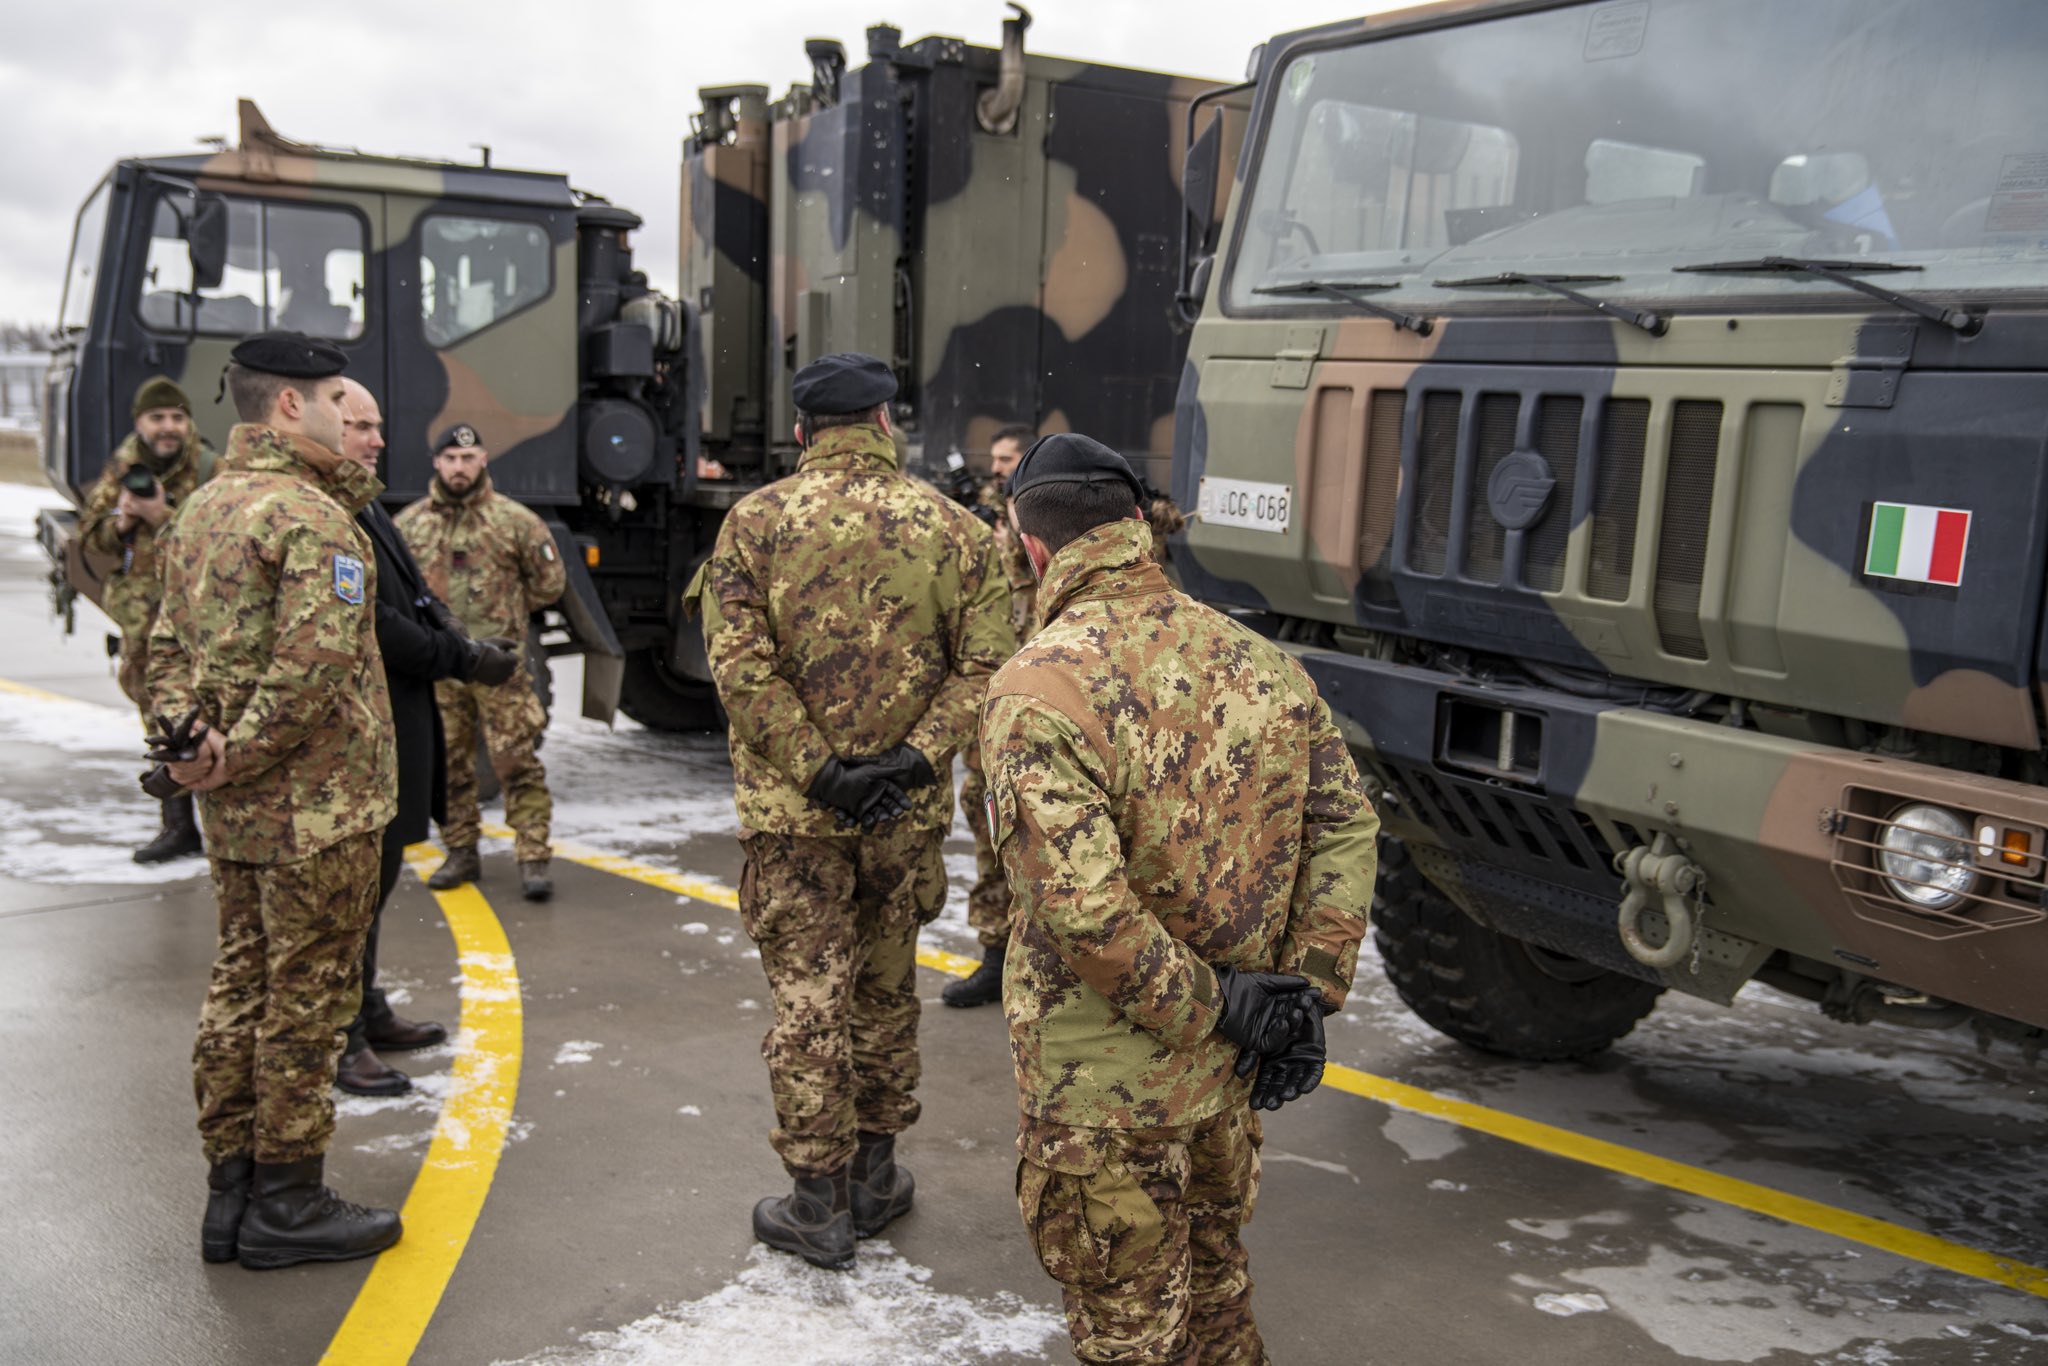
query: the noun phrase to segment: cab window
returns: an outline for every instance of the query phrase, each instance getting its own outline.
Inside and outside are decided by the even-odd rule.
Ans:
[[[552,288],[552,246],[545,230],[534,224],[482,218],[433,215],[421,223],[421,292],[423,331],[428,343],[437,348],[448,347],[547,297]]]
[[[165,194],[157,199],[137,302],[142,323],[154,330],[240,336],[277,327],[321,338],[347,340],[362,336],[365,325],[366,232],[362,218],[347,209],[228,200],[228,253],[220,285],[194,291],[185,226],[193,209],[189,194]]]

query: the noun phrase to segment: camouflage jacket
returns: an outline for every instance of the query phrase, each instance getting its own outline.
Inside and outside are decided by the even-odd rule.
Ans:
[[[1036,615],[1037,581],[1028,557],[1008,518],[1008,502],[1005,480],[991,479],[983,484],[979,494],[981,503],[995,510],[998,516],[992,527],[1000,569],[1007,581],[1011,596],[1011,623],[1019,643],[1028,640],[1037,626]]]
[[[176,719],[197,705],[205,722],[225,734],[228,783],[198,799],[209,855],[236,862],[271,864],[301,860],[351,835],[381,829],[396,812],[396,756],[385,676],[374,630],[375,564],[371,546],[352,516],[382,488],[366,470],[319,445],[258,424],[236,425],[216,477],[194,494],[160,540],[164,604],[151,633],[148,681],[153,710]]]
[[[876,426],[862,425],[827,430],[806,450],[797,473],[747,495],[725,519],[712,556],[690,585],[688,608],[702,611],[711,669],[728,716],[739,816],[745,827],[782,833],[831,836],[845,833],[832,813],[803,796],[828,757],[871,757],[907,741],[926,755],[941,780],[913,794],[912,827],[943,830],[952,822],[951,756],[968,740],[988,677],[1014,649],[1005,583],[992,562],[992,537],[973,515],[943,494],[899,472],[896,450]]]
[[[104,582],[101,605],[125,638],[137,644],[146,641],[162,592],[157,570],[157,543],[162,532],[139,521],[125,538],[116,530],[118,500],[123,477],[142,460],[142,438],[132,433],[111,455],[88,495],[79,519],[79,534],[88,552],[119,560]],[[213,472],[214,457],[195,430],[171,468],[157,476],[174,514]]]
[[[1349,990],[1373,890],[1378,822],[1344,741],[1308,676],[1290,656],[1236,622],[1174,590],[1149,554],[1150,531],[1134,518],[1094,529],[1055,554],[1040,590],[1046,624],[991,683],[980,731],[992,827],[1014,901],[1004,991],[1029,1155],[1057,1161],[1057,1153],[1029,1145],[1068,1126],[1126,1130],[1196,1122],[1246,1100],[1249,1083],[1231,1075],[1237,1047],[1215,1033],[1219,992],[1211,964],[1302,974],[1337,1006]]]
[[[436,481],[429,496],[406,507],[395,519],[431,590],[455,611],[475,639],[496,636],[525,641],[530,613],[561,598],[567,580],[552,533],[537,515],[517,501],[494,492],[486,472],[466,498],[453,498]]]

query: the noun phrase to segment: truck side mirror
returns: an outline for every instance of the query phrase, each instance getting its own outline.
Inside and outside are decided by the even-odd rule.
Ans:
[[[1223,121],[1220,110],[1198,137],[1191,138],[1184,160],[1182,179],[1182,232],[1177,310],[1182,322],[1190,327],[1199,314],[1209,279],[1218,226],[1215,203],[1221,170],[1222,130]]]
[[[228,254],[229,219],[227,202],[221,196],[202,194],[196,197],[194,209],[186,232],[194,291],[218,288],[222,282]]]

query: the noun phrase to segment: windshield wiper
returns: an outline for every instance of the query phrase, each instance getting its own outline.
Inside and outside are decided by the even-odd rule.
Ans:
[[[1959,308],[1946,308],[1895,292],[1855,277],[1851,272],[1866,273],[1918,272],[1923,266],[1881,261],[1848,261],[1769,256],[1761,258],[1676,266],[1673,271],[1697,273],[1796,273],[1825,278],[1950,328],[1963,336],[1975,335],[1982,327],[1982,318]]]
[[[1633,325],[1654,336],[1663,336],[1668,328],[1668,321],[1663,315],[1647,310],[1640,310],[1598,299],[1565,286],[1578,283],[1616,283],[1621,276],[1576,274],[1534,275],[1517,272],[1506,272],[1495,275],[1433,282],[1437,288],[1455,289],[1515,285],[1525,285],[1535,287]]]
[[[1433,323],[1427,318],[1379,304],[1364,296],[1369,293],[1385,292],[1398,288],[1398,284],[1382,282],[1347,282],[1308,280],[1254,288],[1254,294],[1291,296],[1306,295],[1320,295],[1348,303],[1368,313],[1391,321],[1399,327],[1428,337],[1433,332]]]

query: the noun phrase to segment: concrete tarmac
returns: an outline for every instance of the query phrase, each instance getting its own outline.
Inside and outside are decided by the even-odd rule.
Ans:
[[[418,1340],[330,1359],[470,1363],[1069,1361],[1054,1288],[1035,1264],[1013,1204],[1015,1091],[999,1012],[941,1008],[942,972],[925,969],[923,1118],[899,1149],[918,1179],[918,1206],[839,1277],[753,1245],[750,1206],[786,1186],[766,1141],[765,982],[728,899],[741,868],[722,742],[556,717],[545,749],[562,841],[631,863],[557,862],[553,903],[521,902],[507,843],[488,841],[483,895],[508,944],[520,1013],[517,1087],[495,1173],[445,1288],[374,1282],[372,1261],[262,1273],[201,1263],[195,1243],[204,1190],[190,1085],[191,1033],[212,953],[212,900],[200,860],[144,871],[125,861],[154,816],[136,790],[138,727],[97,651],[91,608],[67,642],[45,615],[24,512],[51,495],[0,485],[0,677],[33,689],[0,692],[0,1248],[0,1362],[318,1362],[360,1303],[419,1310]],[[1528,1142],[1491,1136],[1328,1087],[1268,1120],[1259,1215],[1249,1230],[1257,1314],[1276,1363],[1514,1362],[1518,1366],[1734,1361],[1776,1366],[2048,1362],[2048,1279],[2019,1290],[2048,1258],[2039,1139],[2048,1104],[2040,1073],[2008,1051],[1979,1057],[1967,1037],[1835,1026],[1800,1004],[1756,990],[1732,1011],[1671,999],[1614,1051],[1582,1067],[1537,1067],[1484,1058],[1438,1037],[1401,1008],[1368,953],[1350,1009],[1332,1023],[1332,1056],[1355,1070],[1482,1106]],[[440,1051],[391,1059],[421,1083],[396,1101],[344,1100],[328,1171],[350,1199],[394,1205],[452,1178],[428,1156],[436,1125],[477,1100],[453,1078],[469,1036]],[[385,975],[407,1017],[459,1022],[463,920],[408,876],[385,913]],[[1536,1123],[1841,1211],[1810,1228],[1546,1150]],[[2005,1284],[1885,1249],[1887,1228],[2016,1259]],[[925,943],[955,955],[975,952],[961,916],[971,851],[959,829],[948,848],[956,895]],[[408,1226],[408,1256],[452,1230],[426,1210]]]

